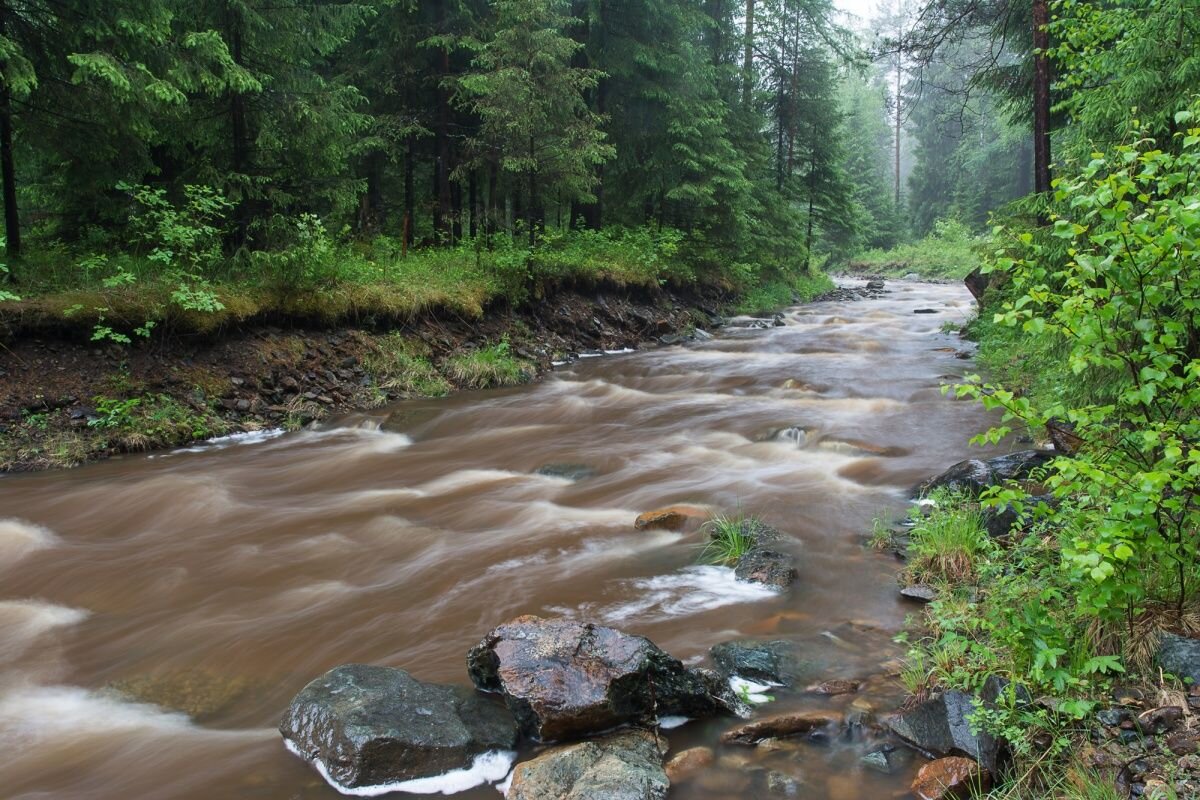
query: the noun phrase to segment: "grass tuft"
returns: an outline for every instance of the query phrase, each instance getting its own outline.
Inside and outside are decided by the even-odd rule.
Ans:
[[[512,355],[510,346],[506,340],[499,343],[456,355],[446,360],[446,370],[451,379],[460,386],[478,389],[515,385],[531,381],[535,374],[533,367],[526,361]]]
[[[731,515],[718,515],[705,522],[701,530],[708,531],[709,539],[702,548],[699,559],[702,563],[725,566],[733,565],[755,545],[754,533],[763,523],[755,516]]]
[[[981,513],[975,505],[965,502],[963,498],[944,492],[935,492],[929,499],[935,503],[927,514],[919,511],[913,516],[917,524],[912,528],[908,567],[904,576],[914,583],[933,582],[956,584],[965,582],[975,576],[977,560],[989,543]]]

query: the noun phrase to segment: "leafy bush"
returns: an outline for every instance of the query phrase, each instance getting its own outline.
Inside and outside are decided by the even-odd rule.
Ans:
[[[1122,626],[1128,639],[1137,639],[1136,620],[1149,609],[1172,605],[1178,625],[1200,579],[1197,542],[1200,526],[1200,284],[1200,127],[1192,127],[1173,142],[1179,152],[1164,151],[1148,138],[1095,155],[1082,170],[1057,182],[1051,236],[1069,243],[1066,260],[1047,259],[1043,237],[1022,232],[991,267],[1011,273],[1013,297],[994,318],[997,323],[1019,327],[1028,337],[1052,336],[1064,342],[1065,366],[1075,375],[1101,375],[1109,385],[1103,397],[1022,397],[1005,387],[972,382],[958,390],[1004,411],[1006,420],[1018,419],[1037,427],[1052,419],[1068,420],[1085,446],[1076,458],[1059,458],[1048,484],[1057,497],[1072,504],[1069,533],[1063,544],[1063,565],[1074,582],[1080,607],[1110,628]],[[1192,123],[1199,106],[1176,117],[1180,126]],[[987,434],[993,442],[1010,431],[1003,426]],[[1016,491],[1002,494],[1002,499],[1021,499]]]

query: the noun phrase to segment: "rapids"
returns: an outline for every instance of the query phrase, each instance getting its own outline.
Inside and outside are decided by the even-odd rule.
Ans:
[[[880,665],[901,652],[891,639],[914,608],[897,598],[894,560],[863,548],[874,517],[903,510],[909,486],[967,455],[967,440],[989,423],[979,407],[943,396],[938,386],[965,371],[943,322],[964,322],[973,305],[962,287],[890,282],[884,299],[813,304],[788,310],[785,326],[764,330],[729,328],[712,341],[572,362],[538,385],[403,403],[337,420],[316,431],[231,437],[172,452],[121,458],[71,471],[0,478],[0,788],[5,798],[186,799],[337,798],[315,770],[287,752],[275,727],[290,698],[311,679],[341,662],[402,666],[423,680],[466,684],[465,653],[494,625],[526,612],[591,619],[644,635],[684,661],[700,661],[713,644],[739,636],[792,639],[812,663],[813,678],[869,678],[859,700],[887,712],[903,693]],[[638,513],[676,502],[754,513],[796,538],[801,557],[799,582],[785,595],[733,580],[731,569],[696,565],[700,535],[633,529]],[[911,771],[882,776],[860,766],[863,743],[839,742],[773,753],[717,747],[727,769],[671,789],[672,798],[755,797],[742,783],[746,758],[801,776],[812,800],[904,796]],[[674,750],[715,742],[727,720],[688,723],[666,733]],[[854,696],[828,698],[774,690],[776,707],[845,707]],[[535,473],[539,466],[585,464],[596,473],[578,482]],[[458,797],[497,798],[497,789],[482,785]]]

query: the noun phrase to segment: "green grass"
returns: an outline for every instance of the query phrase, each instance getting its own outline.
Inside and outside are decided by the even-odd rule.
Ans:
[[[445,365],[449,378],[460,386],[477,389],[514,385],[527,382],[535,376],[534,368],[526,361],[513,356],[507,340],[495,344],[459,354],[448,358]]]
[[[762,524],[755,516],[732,515],[716,515],[705,523],[701,529],[709,534],[709,539],[702,548],[699,558],[700,563],[713,565],[732,566],[755,545],[753,531]]]
[[[802,274],[790,279],[775,279],[744,293],[736,308],[738,313],[759,316],[767,315],[798,302],[807,302],[819,295],[834,288],[833,282],[827,274],[814,270],[811,274]]]
[[[376,352],[364,359],[364,366],[380,388],[405,395],[434,397],[447,395],[452,389],[451,383],[429,361],[427,347],[422,347],[423,343],[407,338],[400,334],[394,333],[380,339]]]
[[[967,227],[955,221],[938,221],[934,232],[915,242],[904,243],[887,250],[873,249],[859,253],[847,260],[843,270],[851,272],[896,276],[914,273],[923,278],[944,279],[956,279],[963,278],[981,264],[980,250],[986,239],[973,236]]]
[[[955,584],[964,582],[976,575],[976,561],[989,543],[980,512],[977,507],[958,496],[943,492],[934,492],[928,499],[937,504],[927,513],[914,513],[917,524],[912,528],[906,577],[914,583],[931,582]]]

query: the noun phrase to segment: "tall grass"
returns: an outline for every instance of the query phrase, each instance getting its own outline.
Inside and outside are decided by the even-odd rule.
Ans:
[[[958,495],[940,491],[932,494],[929,499],[934,504],[924,506],[929,511],[919,511],[914,514],[915,525],[912,529],[907,576],[915,582],[928,582],[961,583],[975,576],[977,560],[989,543],[981,513],[976,505]]]

